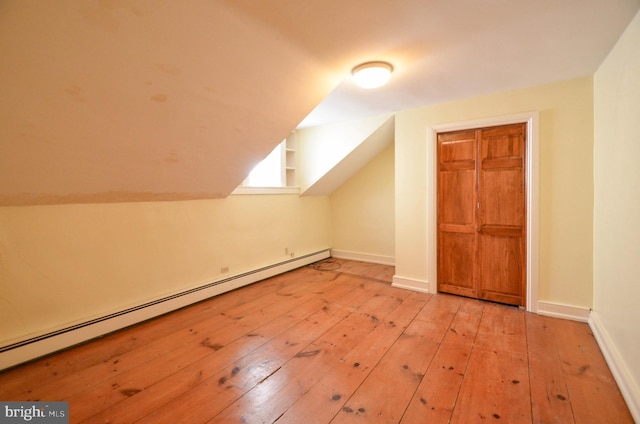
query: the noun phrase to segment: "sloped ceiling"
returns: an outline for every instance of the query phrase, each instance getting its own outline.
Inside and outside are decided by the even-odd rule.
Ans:
[[[225,197],[242,181],[250,169],[301,122],[305,126],[369,116],[486,93],[593,74],[639,7],[640,0],[520,0],[481,2],[474,0],[404,0],[398,3],[385,0],[281,0],[267,1],[245,0],[3,0],[0,7],[0,205],[195,199]],[[389,60],[395,65],[394,80],[382,90],[364,92],[355,88],[347,78],[353,65],[371,59]]]
[[[307,52],[270,28],[216,1],[28,1],[18,0],[0,2],[0,80],[3,84],[0,105],[0,201],[4,204],[95,202],[216,198],[226,196],[243,180],[250,169],[273,149],[333,88],[328,69]]]
[[[299,172],[298,179],[301,195],[313,196],[322,195],[328,195],[332,193],[395,140],[395,116],[390,116],[385,116],[346,121],[299,129],[297,135],[298,156],[305,165]]]

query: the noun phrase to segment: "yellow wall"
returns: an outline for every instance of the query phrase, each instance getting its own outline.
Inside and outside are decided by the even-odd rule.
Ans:
[[[402,277],[435,284],[428,281],[426,225],[428,217],[427,204],[427,179],[430,171],[427,165],[427,127],[432,126],[534,111],[540,112],[540,135],[539,300],[566,305],[588,308],[592,306],[593,142],[593,80],[589,77],[531,88],[499,93],[396,113],[396,274]]]
[[[330,210],[328,197],[301,198],[296,195],[238,195],[216,200],[142,203],[87,204],[0,208],[0,346],[120,310],[240,273],[290,259],[290,255],[285,255],[285,247],[298,256],[330,248]],[[229,273],[221,274],[221,267],[229,267]]]
[[[595,119],[594,178],[595,184],[594,217],[594,310],[592,315],[597,321],[613,346],[611,353],[620,360],[618,372],[628,381],[626,389],[630,399],[635,399],[636,419],[640,416],[640,361],[637,356],[640,351],[640,310],[638,303],[640,296],[640,202],[640,72],[640,12],[634,19],[594,77]]]
[[[392,143],[330,196],[331,204],[331,219],[332,249],[351,253],[371,255],[385,257],[393,260],[395,253],[394,204],[395,200],[394,185],[394,144]]]

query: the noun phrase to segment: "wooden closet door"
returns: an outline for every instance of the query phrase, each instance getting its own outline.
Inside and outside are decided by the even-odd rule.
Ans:
[[[526,124],[515,124],[485,129],[480,132],[479,154],[480,165],[479,188],[480,206],[478,215],[479,249],[479,285],[480,298],[505,303],[524,306],[526,287],[526,243],[525,170]]]
[[[438,134],[438,270],[438,291],[504,303],[524,306],[526,289],[526,206],[525,192],[526,124],[516,124],[497,127]]]
[[[477,154],[476,132],[472,130],[438,134],[438,226],[438,258],[437,262],[438,290],[470,297],[478,298],[477,281],[477,233],[476,216],[477,194],[477,172],[476,168]]]

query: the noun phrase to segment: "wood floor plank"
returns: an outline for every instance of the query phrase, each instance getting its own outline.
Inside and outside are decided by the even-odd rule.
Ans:
[[[370,284],[365,281],[359,283],[358,287],[333,302],[327,304],[321,309],[249,354],[239,359],[186,393],[161,407],[140,421],[140,423],[152,423],[177,422],[187,416],[190,423],[199,423],[208,421],[283,366],[284,363],[300,353],[302,349],[346,317],[355,309],[377,294],[384,286]]]
[[[214,319],[207,320],[204,327],[199,326],[189,329],[190,339],[185,340],[174,348],[166,351],[163,355],[155,357],[146,363],[144,367],[134,368],[105,380],[100,384],[93,387],[90,391],[86,391],[69,398],[70,405],[75,405],[70,415],[73,420],[77,422],[96,414],[96,408],[105,409],[147,389],[158,381],[189,367],[193,363],[204,360],[211,355],[237,340],[250,335],[257,337],[254,330],[265,322],[269,322],[287,312],[312,300],[313,295],[289,297],[281,300],[279,310],[271,308],[238,319],[220,315]],[[231,320],[227,325],[220,325],[221,320]],[[317,307],[321,307],[321,303],[317,302]],[[258,338],[250,342],[258,342]]]
[[[368,333],[392,311],[397,308],[408,294],[390,288],[388,295],[381,293],[375,296],[335,326],[332,331],[321,336],[286,363],[279,369],[213,419],[214,422],[272,422],[285,413],[287,409],[324,375],[326,371],[339,364],[343,357]]]
[[[331,269],[335,270],[335,272],[341,272],[373,279],[384,282],[391,283],[394,272],[394,268],[389,266],[379,264],[339,259],[332,259],[331,262],[334,265]]]
[[[282,336],[276,338],[274,342],[265,344],[250,354],[239,358],[234,358],[233,362],[215,373],[210,377],[155,410],[146,409],[147,415],[138,422],[157,423],[173,423],[185,420],[191,423],[197,423],[206,422],[267,377],[278,370],[285,361],[300,351],[297,345],[307,343],[320,332],[325,332],[326,328],[315,319],[321,317],[315,316],[314,321],[306,320],[296,325],[293,330],[296,334],[289,331]],[[336,323],[327,316],[322,316],[323,320],[329,325]],[[323,310],[322,314],[327,315]]]
[[[404,333],[419,334],[432,340],[438,343],[442,342],[456,316],[462,302],[463,298],[455,296],[435,296],[416,316],[414,320]]]
[[[399,422],[409,401],[414,393],[427,367],[438,348],[438,344],[427,338],[416,336],[401,335],[389,351],[358,389],[346,403],[340,412],[332,422],[339,423],[377,421],[382,422]],[[408,352],[414,352],[410,356]]]
[[[402,423],[410,424],[422,422],[435,423],[448,423],[451,418],[457,399],[461,384],[466,372],[467,366],[478,329],[485,303],[473,300],[465,299],[461,304],[436,354],[402,418]]]
[[[72,423],[205,423],[232,422],[323,423],[334,422],[445,423],[489,422],[530,423],[633,423],[632,418],[587,324],[529,314],[516,308],[443,294],[433,295],[392,288],[393,267],[332,258],[244,287],[70,349],[0,373],[0,400],[68,400]]]
[[[531,411],[528,370],[526,353],[525,355],[507,351],[487,350],[482,348],[474,347],[471,354],[452,416],[451,423],[460,424],[489,421],[493,422],[518,423],[531,423]]]
[[[460,299],[448,296],[435,296],[421,310],[358,389],[348,400],[334,420],[337,423],[379,420],[384,416],[384,422],[399,422],[409,402],[425,373],[459,307]]]
[[[515,307],[497,304],[488,303],[483,311],[482,317],[475,342],[477,346],[486,349],[492,349],[500,351],[507,351],[517,353],[523,355],[527,354],[526,329],[524,318],[524,312]]]
[[[176,352],[180,354],[199,340],[197,333],[184,330],[174,335],[174,341],[169,337],[160,338],[152,342],[148,348],[138,348],[93,366],[65,376],[55,381],[28,389],[26,393],[16,396],[26,400],[66,400],[77,394],[93,390],[95,385],[102,381],[122,374],[133,369],[140,369],[141,365],[147,367],[159,361],[164,363],[168,353]],[[209,323],[217,325],[221,328],[228,326],[237,326],[233,319],[218,315],[215,319],[208,320]],[[177,340],[178,344],[174,345]]]
[[[143,391],[125,399],[96,414],[95,409],[92,421],[97,422],[105,421],[127,423],[141,418],[150,412],[139,407],[141,403],[151,410],[155,409],[187,392],[199,384],[225,369],[237,359],[258,348],[270,340],[324,307],[330,302],[343,296],[350,291],[355,290],[357,286],[356,282],[350,280],[342,281],[338,284],[332,279],[332,283],[326,286],[322,284],[312,289],[317,296],[282,314],[273,320],[261,323],[233,342],[218,349],[208,350],[209,355],[198,359],[188,366],[166,378],[160,378],[155,374],[151,376],[153,383],[146,386],[134,376],[126,375],[122,377],[128,380],[137,381],[139,387],[144,387]],[[107,389],[111,388],[113,384],[121,385],[115,378],[105,382]],[[283,299],[283,303],[293,301],[289,299]],[[79,402],[84,399],[74,399]]]
[[[314,299],[306,304],[258,328],[242,337],[175,373],[163,379],[158,380],[138,393],[95,414],[85,422],[96,422],[129,423],[137,421],[163,405],[177,398],[223,370],[240,358],[263,345],[273,338],[309,315],[309,310],[319,310],[326,304],[319,299]],[[146,406],[141,409],[140,405]]]
[[[451,418],[470,355],[471,345],[467,345],[466,349],[458,345],[443,344],[439,348],[402,417],[401,422],[408,424],[424,422],[433,423],[448,423]]]
[[[577,424],[598,423],[615,423],[620,424],[633,423],[633,420],[611,373],[599,349],[591,331],[587,324],[571,321],[546,318],[548,325],[553,321],[552,327],[565,378],[575,420]]]
[[[532,423],[573,423],[574,419],[568,392],[552,329],[548,326],[546,317],[530,314],[526,314],[526,319],[531,391],[532,417]]]
[[[295,424],[306,422],[312,417],[315,422],[322,423],[328,423],[343,408],[345,403],[362,383],[401,334],[422,307],[431,299],[431,295],[413,292],[403,300],[402,304],[383,319],[348,353],[344,357],[342,361],[330,370],[300,398],[277,420],[278,424],[288,423]]]
[[[476,340],[477,333],[479,329],[480,320],[483,315],[484,309],[487,303],[478,300],[462,298],[462,301],[443,341],[443,343],[458,345],[458,344],[469,345],[473,344]]]
[[[515,308],[488,303],[484,308],[471,354],[452,416],[451,423],[466,423],[489,419],[495,419],[510,423],[531,423],[531,415],[530,390],[524,312]]]

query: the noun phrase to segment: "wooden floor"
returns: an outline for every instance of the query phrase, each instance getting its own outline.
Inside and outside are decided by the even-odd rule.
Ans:
[[[447,295],[432,295],[391,288],[392,267],[334,259],[285,274],[226,294],[0,374],[0,400],[70,401],[70,423],[399,423],[632,423],[633,421],[587,324],[533,315],[515,308]]]

